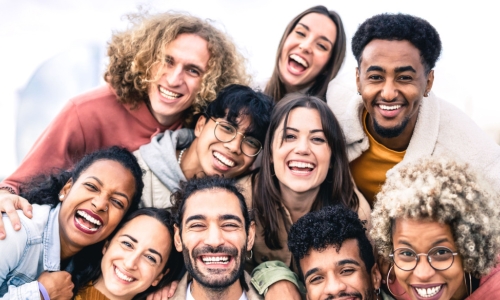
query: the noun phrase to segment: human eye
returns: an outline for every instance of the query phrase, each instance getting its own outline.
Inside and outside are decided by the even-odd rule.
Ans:
[[[408,75],[402,75],[397,78],[401,81],[411,81],[413,79],[412,76]]]
[[[341,270],[340,274],[343,275],[350,275],[354,273],[355,271],[355,269],[351,268],[346,268],[342,270]]]
[[[121,200],[119,200],[115,198],[111,198],[111,201],[114,206],[118,208],[123,209],[124,207],[124,205]]]
[[[292,141],[292,140],[296,139],[296,137],[293,133],[289,132],[285,132],[284,136],[284,140],[287,141]]]
[[[322,144],[326,142],[326,139],[322,137],[312,137],[312,139],[310,139],[314,142],[312,143],[318,144]]]
[[[130,248],[130,249],[132,248],[132,244],[127,241],[123,241],[122,240],[121,245],[126,248]]]
[[[222,227],[226,230],[231,230],[229,231],[235,230],[240,228],[240,225],[236,223],[233,222],[230,222],[222,224]]]
[[[192,230],[199,231],[204,229],[205,227],[205,225],[201,223],[192,223],[188,225],[188,228]]]
[[[369,80],[378,81],[382,80],[384,78],[381,75],[377,74],[371,74],[373,75],[369,75],[368,78]]]
[[[309,281],[309,283],[313,284],[317,284],[323,281],[323,277],[321,276],[313,276]]]
[[[411,261],[415,260],[416,254],[413,250],[409,249],[400,249],[396,254],[398,259],[400,259],[403,261]]]
[[[259,149],[261,147],[261,143],[257,140],[253,138],[249,137],[247,137],[246,139],[245,137],[244,143],[250,147],[254,149]]]
[[[98,190],[97,186],[92,183],[88,182],[86,183],[84,183],[84,185],[88,190],[93,191],[98,191]]]
[[[197,77],[201,75],[201,73],[198,69],[194,68],[189,68],[188,71],[189,74],[193,76],[196,76]]]
[[[305,33],[301,30],[296,29],[295,32],[296,35],[303,37],[305,37]]]
[[[322,50],[327,51],[328,49],[329,48],[322,43],[318,43],[318,47]]]
[[[172,65],[173,63],[173,58],[170,56],[168,54],[165,58],[165,63],[169,65]]]
[[[156,264],[157,263],[157,259],[153,256],[149,254],[146,254],[145,256],[147,260],[154,264]]]
[[[441,247],[440,248],[436,248],[432,250],[429,254],[434,260],[444,260],[450,258],[452,255],[453,254],[451,250],[447,248]]]
[[[232,134],[237,130],[232,126],[229,124],[224,122],[220,122],[219,125],[220,129],[227,133]]]

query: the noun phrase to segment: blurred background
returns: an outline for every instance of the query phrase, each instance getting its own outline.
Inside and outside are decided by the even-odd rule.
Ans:
[[[456,105],[465,112],[498,143],[500,143],[500,94],[493,93],[500,84],[495,74],[500,70],[500,62],[498,58],[499,40],[495,33],[499,28],[494,1],[457,1],[451,2],[424,0],[410,2],[382,0],[378,1],[359,0],[355,1],[237,0],[149,0],[88,0],[84,1],[68,0],[20,0],[16,1],[0,0],[0,125],[2,129],[2,140],[0,150],[0,179],[13,171],[38,136],[69,98],[103,83],[102,74],[106,64],[106,44],[113,31],[126,29],[128,23],[125,15],[141,11],[158,12],[174,10],[213,20],[216,26],[228,33],[248,60],[247,66],[256,83],[264,82],[271,74],[280,37],[289,21],[299,13],[312,6],[320,4],[337,11],[342,17],[348,38],[347,57],[339,76],[354,79],[356,64],[350,50],[350,39],[361,22],[375,14],[386,12],[414,14],[427,20],[439,31],[443,45],[442,55],[435,68],[435,80],[433,90],[437,95]]]

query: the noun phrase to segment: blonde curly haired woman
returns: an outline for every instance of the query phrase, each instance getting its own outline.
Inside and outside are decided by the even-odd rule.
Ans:
[[[42,134],[16,171],[0,183],[0,211],[14,211],[12,203],[29,215],[30,205],[17,196],[19,185],[23,180],[41,172],[48,172],[54,168],[68,169],[85,154],[114,145],[120,145],[133,152],[142,145],[150,142],[151,137],[166,130],[172,130],[191,125],[193,114],[201,112],[207,103],[215,99],[217,93],[223,88],[231,84],[247,84],[249,80],[245,70],[244,60],[229,37],[210,22],[187,14],[167,12],[153,15],[141,14],[128,16],[132,25],[126,31],[114,33],[108,46],[109,64],[104,75],[106,85],[71,99],[63,109]],[[15,228],[20,227],[19,218],[14,213],[8,213]],[[2,222],[0,222],[0,239],[5,238]]]
[[[444,300],[451,299],[500,299],[500,268],[496,267],[500,246],[500,210],[497,203],[499,197],[471,173],[466,165],[444,158],[427,158],[404,166],[389,176],[377,198],[372,215],[372,229],[370,233],[376,244],[380,255],[391,262],[398,283],[403,289],[405,293],[394,293],[397,298]]]

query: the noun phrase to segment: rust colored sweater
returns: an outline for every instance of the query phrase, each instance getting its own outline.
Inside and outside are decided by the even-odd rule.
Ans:
[[[40,136],[14,173],[0,183],[0,187],[19,193],[19,184],[36,175],[69,168],[83,156],[96,150],[116,145],[124,147],[131,151],[137,150],[141,145],[149,143],[153,136],[168,129],[173,130],[180,128],[181,122],[177,122],[170,126],[163,126],[156,120],[145,104],[141,104],[135,109],[131,109],[129,105],[120,104],[111,86],[107,85],[95,89],[71,99]]]

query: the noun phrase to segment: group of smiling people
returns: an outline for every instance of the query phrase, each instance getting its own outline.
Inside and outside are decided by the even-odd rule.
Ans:
[[[500,148],[464,114],[432,93],[435,64],[441,52],[441,41],[435,28],[422,18],[401,14],[378,14],[361,24],[352,39],[352,51],[357,61],[355,80],[357,91],[336,77],[346,54],[346,36],[339,14],[317,5],[299,14],[286,28],[278,48],[274,70],[263,91],[249,87],[250,79],[244,68],[244,60],[229,37],[209,22],[187,14],[167,13],[137,17],[130,29],[114,34],[108,46],[109,64],[103,78],[108,84],[71,99],[36,142],[17,170],[0,184],[0,284],[0,299],[303,299],[493,299],[500,296],[500,276],[497,260],[500,249],[499,193],[500,179]]]

